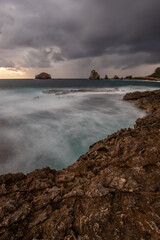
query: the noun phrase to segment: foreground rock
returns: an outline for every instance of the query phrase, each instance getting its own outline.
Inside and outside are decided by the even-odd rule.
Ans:
[[[100,75],[94,70],[92,70],[90,75],[89,79],[93,80],[97,80],[100,79]]]
[[[35,79],[51,79],[51,75],[47,73],[43,72],[41,73],[40,74],[35,76]]]
[[[137,101],[141,100],[139,106],[145,108],[152,113],[145,117],[137,120],[134,129],[123,129],[92,145],[87,153],[79,158],[77,162],[66,169],[60,171],[56,171],[49,168],[38,170],[26,175],[21,173],[15,174],[8,174],[0,177],[0,240],[6,240],[27,239],[82,240],[116,239],[125,240],[133,239],[138,240],[142,239],[147,240],[155,239],[158,240],[160,235],[160,152],[159,148],[160,144],[160,121],[158,103],[158,97],[160,100],[160,91],[153,91],[155,92],[136,93],[129,94],[123,99]],[[153,109],[148,108],[151,104]]]
[[[144,109],[149,113],[156,113],[156,114],[160,113],[160,90],[156,90],[154,91],[138,92],[128,93],[122,98],[125,100],[130,100],[134,101],[137,106]]]

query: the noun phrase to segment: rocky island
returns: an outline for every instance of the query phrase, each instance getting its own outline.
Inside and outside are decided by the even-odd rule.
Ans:
[[[94,70],[92,70],[90,75],[89,79],[94,80],[100,79],[100,75],[98,74],[99,73]]]
[[[51,75],[47,73],[43,72],[35,76],[35,79],[51,79]]]
[[[120,79],[116,74],[113,79],[118,80]]]
[[[16,240],[20,239],[27,240],[33,239],[74,240],[90,240],[94,239],[111,240],[127,240],[131,239],[136,240],[158,240],[160,236],[160,138],[160,90],[149,92],[138,92],[126,94],[124,100],[135,102],[137,106],[147,110],[148,115],[142,118],[137,120],[133,129],[123,129],[92,145],[87,153],[82,156],[72,165],[65,169],[58,171],[47,167],[43,169],[34,171],[26,175],[22,173],[12,174],[7,174],[0,177],[0,240]]]

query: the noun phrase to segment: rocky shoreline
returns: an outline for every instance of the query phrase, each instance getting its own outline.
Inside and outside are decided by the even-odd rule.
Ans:
[[[22,173],[4,175],[0,177],[0,240],[14,240],[18,239],[28,240],[33,239],[76,240],[106,239],[113,240],[117,239],[124,240],[132,239],[135,240],[158,240],[160,235],[160,152],[159,148],[160,144],[160,90],[155,91],[129,93],[124,96],[124,100],[130,101],[134,101],[137,106],[147,110],[148,115],[142,118],[137,120],[133,129],[123,129],[92,145],[87,153],[79,158],[76,163],[63,170],[57,171],[48,167],[40,170],[36,170],[26,175]]]
[[[87,93],[89,92],[93,93],[97,93],[101,92],[100,93],[104,92],[105,93],[114,92],[118,90],[118,88],[114,88],[113,90],[111,89],[77,89],[79,90],[75,89],[71,89],[67,90],[61,89],[53,89],[41,91],[44,92],[42,93],[49,94],[62,95],[66,94],[75,93]]]

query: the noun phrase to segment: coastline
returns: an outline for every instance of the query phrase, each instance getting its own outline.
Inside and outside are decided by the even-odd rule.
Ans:
[[[160,182],[159,178],[160,172],[159,150],[160,138],[160,110],[159,106],[160,98],[160,90],[148,92],[136,92],[126,94],[123,99],[129,101],[134,101],[137,106],[146,110],[149,115],[137,120],[133,129],[123,129],[92,145],[87,153],[82,156],[72,165],[65,169],[58,171],[48,168],[34,171],[26,175],[22,173],[12,174],[8,174],[0,176],[0,214],[1,218],[0,231],[0,235],[1,239],[63,239],[67,240],[76,239],[130,239],[131,237],[135,239],[158,239],[160,233],[159,224],[160,224],[158,215],[160,210],[158,206],[160,189],[159,188]]]

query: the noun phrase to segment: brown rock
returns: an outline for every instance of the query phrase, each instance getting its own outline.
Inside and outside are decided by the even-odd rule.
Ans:
[[[127,93],[123,98],[124,100],[128,100],[135,101],[135,103],[138,107],[143,108],[149,113],[160,112],[160,90],[154,90],[156,91],[137,92],[131,93]]]
[[[90,75],[89,79],[95,80],[100,79],[100,75],[94,70],[92,70]]]
[[[128,75],[130,76],[126,76],[125,79],[132,79],[132,75]]]
[[[120,79],[116,74],[113,79]]]
[[[35,79],[51,79],[51,75],[47,73],[43,72],[35,76]]]

